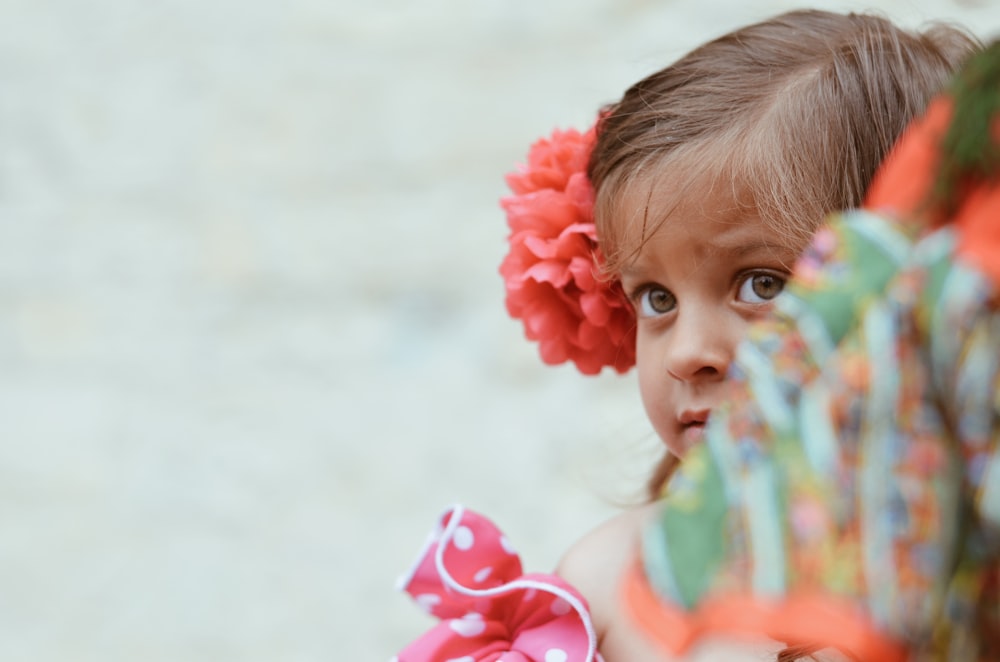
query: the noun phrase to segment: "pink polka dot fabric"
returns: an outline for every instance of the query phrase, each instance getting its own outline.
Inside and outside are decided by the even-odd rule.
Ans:
[[[500,530],[484,516],[457,506],[445,512],[411,571],[400,580],[400,589],[410,594],[416,603],[442,621],[402,650],[392,662],[604,662],[596,650],[596,637],[586,602],[579,593],[557,576],[544,574],[523,574],[520,559]]]

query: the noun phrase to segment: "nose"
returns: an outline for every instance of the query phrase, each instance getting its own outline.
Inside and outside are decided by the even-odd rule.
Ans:
[[[708,307],[694,307],[679,311],[673,327],[665,340],[664,361],[667,372],[676,379],[687,382],[710,382],[723,380],[734,357],[736,346],[742,336],[745,323],[742,319]]]

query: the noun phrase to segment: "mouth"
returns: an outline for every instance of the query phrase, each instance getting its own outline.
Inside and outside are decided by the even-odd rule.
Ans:
[[[709,417],[710,411],[709,409],[701,409],[697,410],[684,410],[678,417],[678,421],[682,427],[703,426],[707,423]]]
[[[696,445],[702,441],[704,436],[705,427],[708,421],[710,410],[694,410],[682,412],[678,419],[680,430],[680,435],[683,440],[683,444],[686,450]]]

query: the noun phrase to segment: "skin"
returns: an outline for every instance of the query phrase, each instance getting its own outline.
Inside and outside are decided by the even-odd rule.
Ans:
[[[738,204],[732,195],[717,194],[710,185],[687,187],[682,201],[663,180],[637,181],[625,190],[618,206],[631,219],[645,219],[646,227],[656,228],[619,275],[637,315],[637,367],[641,397],[649,420],[662,442],[679,457],[701,440],[706,421],[723,396],[727,370],[750,322],[769,314],[803,246],[765,224],[753,210]],[[642,530],[657,510],[654,503],[620,513],[579,540],[562,559],[557,572],[580,590],[590,605],[601,652],[607,662],[650,662],[672,659],[656,648],[636,627],[617,593],[626,569],[636,561],[635,554]],[[782,646],[770,641],[756,644],[708,641],[683,659],[771,659]]]
[[[640,391],[645,410],[654,430],[669,450],[680,457],[701,439],[705,422],[723,395],[727,369],[749,323],[769,314],[802,247],[762,221],[753,211],[737,204],[731,195],[715,195],[710,187],[701,187],[678,204],[669,186],[643,186],[640,182],[626,190],[622,202],[624,208],[641,210],[654,232],[620,274],[624,288],[637,314],[637,365]]]

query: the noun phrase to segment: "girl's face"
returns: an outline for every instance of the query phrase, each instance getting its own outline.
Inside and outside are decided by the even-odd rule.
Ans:
[[[633,185],[624,195],[618,208],[636,210],[654,229],[633,261],[625,265],[620,278],[637,315],[637,365],[641,395],[647,415],[661,440],[678,456],[700,441],[710,412],[720,401],[729,364],[749,322],[769,314],[775,297],[780,293],[802,246],[764,223],[756,214],[736,205],[732,195],[722,195],[707,189],[707,194],[686,196],[680,203],[661,186],[652,189]]]

